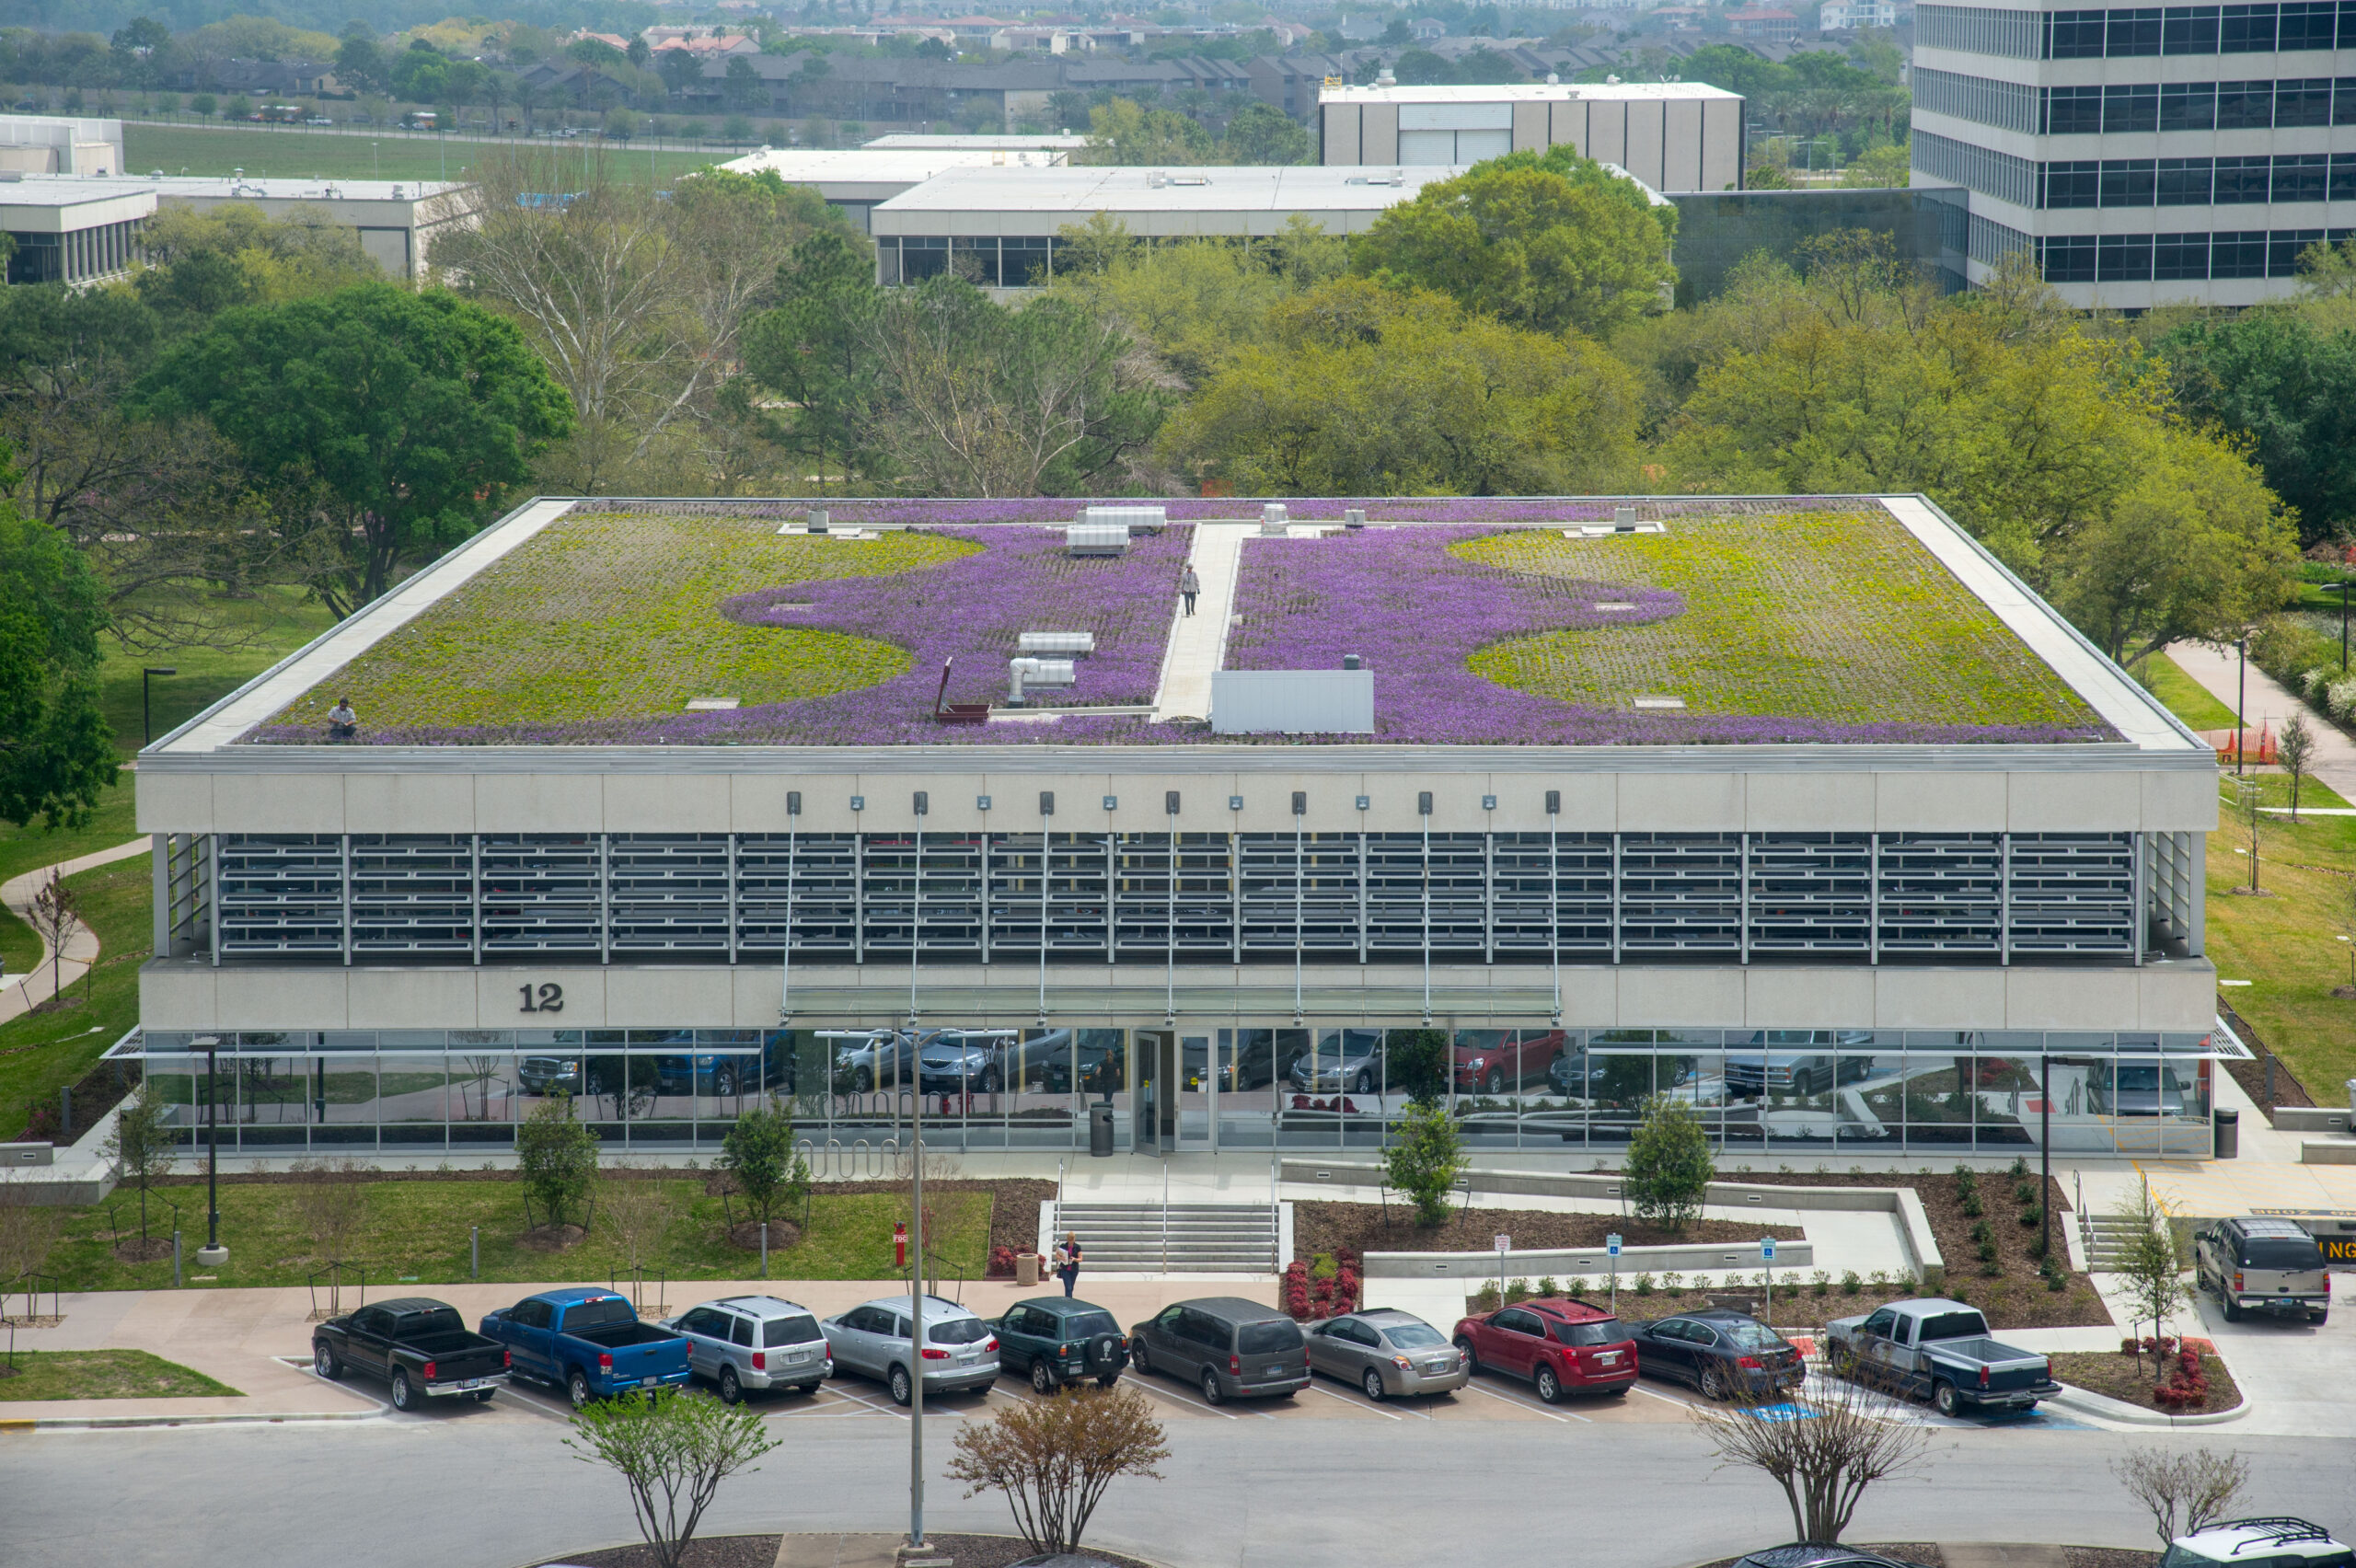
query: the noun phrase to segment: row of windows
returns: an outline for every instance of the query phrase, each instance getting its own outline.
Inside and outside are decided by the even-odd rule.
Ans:
[[[1746,962],[1773,955],[2111,954],[2139,951],[2140,851],[2131,835],[1863,834],[943,834],[221,836],[211,857],[209,942],[215,957],[570,954],[608,961],[632,954],[793,955],[851,963],[915,951],[990,963],[1042,953],[1070,962],[1365,962],[1443,953],[1452,962],[1545,962],[1557,951],[1597,959],[1687,953]]]
[[[2079,59],[2231,54],[2356,48],[2356,0],[2288,0],[2284,3],[2049,11],[2044,12],[1949,6],[1919,6],[1915,17],[1917,45],[2023,59]]]
[[[2219,205],[2356,200],[2356,154],[2317,155],[2262,156],[2056,161],[2041,166],[2041,206],[2048,209]]]
[[[2356,77],[2241,80],[2165,84],[2146,83],[2039,87],[1941,71],[1917,70],[1912,80],[1916,105],[1923,110],[2029,134],[2079,134],[2285,129],[2356,123]]]
[[[1918,130],[1910,138],[1911,167],[1934,179],[2025,207],[2035,205],[2038,190],[2038,166],[2033,161]]]
[[[2212,280],[2296,277],[2298,258],[2308,247],[2330,237],[2336,244],[2351,231],[2314,230],[2051,236],[2038,241],[2044,279],[2050,282],[2204,281]]]
[[[2032,250],[2033,243],[2029,236],[1981,214],[1974,213],[1969,219],[1966,252],[1969,259],[1992,267],[2009,256]]]

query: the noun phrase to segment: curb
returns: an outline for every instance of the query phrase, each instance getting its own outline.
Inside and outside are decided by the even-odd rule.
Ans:
[[[135,1428],[143,1427],[277,1424],[293,1424],[373,1420],[383,1414],[382,1408],[374,1411],[280,1414],[245,1413],[125,1416],[99,1416],[0,1419],[0,1433],[58,1430]]]
[[[2221,1424],[2246,1416],[2251,1408],[2246,1397],[2231,1409],[2184,1415],[2175,1415],[2130,1404],[2072,1385],[2062,1384],[2062,1393],[2049,1397],[2048,1402],[2096,1417],[2126,1424],[2166,1428]]]
[[[1933,1543],[1943,1547],[1946,1545],[1962,1545],[2008,1547],[2029,1544],[2041,1551],[2053,1543],[1981,1542],[1946,1541]],[[2094,1551],[2116,1551],[2120,1549],[2110,1547],[2094,1547],[2079,1543],[2061,1543],[2065,1551],[2072,1550]],[[1727,1560],[1724,1555],[1684,1565],[1684,1568],[1710,1568]]]

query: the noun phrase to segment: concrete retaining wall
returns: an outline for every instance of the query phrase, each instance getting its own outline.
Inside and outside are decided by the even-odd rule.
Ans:
[[[1624,1282],[1639,1273],[1737,1270],[1753,1274],[1764,1268],[1756,1243],[1720,1243],[1623,1248],[1619,1257],[1619,1273]],[[1499,1271],[1500,1258],[1496,1252],[1369,1253],[1364,1255],[1364,1274],[1369,1278],[1435,1278],[1495,1279]],[[1600,1278],[1611,1272],[1611,1259],[1600,1247],[1589,1250],[1521,1250],[1503,1255],[1506,1278],[1535,1279],[1542,1276],[1591,1275]],[[1774,1271],[1814,1267],[1813,1245],[1805,1239],[1778,1240]]]
[[[1713,1182],[1706,1190],[1705,1203],[1718,1206],[1888,1213],[1896,1216],[1900,1240],[1913,1272],[1934,1288],[1944,1279],[1944,1261],[1918,1194],[1911,1187],[1830,1187]],[[1462,1174],[1471,1193],[1554,1196],[1592,1201],[1620,1201],[1623,1181],[1617,1172],[1539,1172],[1472,1169]],[[1288,1158],[1280,1163],[1283,1182],[1339,1186],[1381,1186],[1385,1169],[1379,1164]],[[1715,1261],[1727,1251],[1722,1247],[1623,1250],[1623,1260],[1633,1252],[1697,1251],[1714,1254],[1708,1261],[1659,1262],[1660,1267],[1680,1270],[1747,1266]],[[1495,1274],[1495,1254],[1472,1254],[1487,1262],[1487,1268],[1472,1267],[1469,1274]],[[1779,1244],[1778,1263],[1784,1262],[1787,1249],[1806,1247],[1805,1241]],[[1373,1274],[1374,1254],[1368,1255],[1369,1274]]]
[[[2274,1128],[2285,1132],[2347,1134],[2350,1131],[2350,1113],[2346,1108],[2282,1106],[2275,1108],[2271,1117]]]

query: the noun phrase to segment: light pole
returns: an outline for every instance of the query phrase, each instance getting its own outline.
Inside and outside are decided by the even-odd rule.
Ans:
[[[2236,724],[2235,742],[2237,778],[2246,772],[2246,706],[2247,631],[2246,628],[2236,640],[2237,658],[2237,692],[2235,711]]]
[[[178,674],[175,666],[142,667],[143,721],[143,748],[152,743],[152,726],[149,690],[151,676],[172,676]]]
[[[2341,600],[2342,640],[2341,666],[2343,674],[2348,673],[2350,659],[2350,601],[2351,594],[2356,594],[2356,578],[2349,578],[2327,586],[2331,591],[2338,593]]]
[[[911,1259],[910,1468],[910,1548],[924,1549],[924,1476],[922,1454],[923,1375],[926,1333],[923,1318],[924,1239],[922,1213],[922,1085],[919,1066],[911,1102],[912,1237]],[[911,1027],[910,1046],[912,1058],[918,1044]]]
[[[217,1070],[217,1050],[220,1043],[217,1036],[202,1036],[192,1043],[207,1049],[208,1241],[197,1253],[197,1261],[202,1266],[215,1267],[225,1261],[229,1251],[218,1240],[219,1215],[217,1198],[218,1097]]]

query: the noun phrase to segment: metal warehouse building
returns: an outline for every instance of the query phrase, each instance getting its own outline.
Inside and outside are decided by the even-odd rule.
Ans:
[[[813,1139],[883,1140],[913,1090],[938,1119],[927,1136],[970,1148],[1084,1148],[1093,1106],[1111,1105],[1118,1147],[1141,1151],[1379,1147],[1439,1031],[1446,1091],[1472,1146],[1588,1160],[1623,1144],[1650,1094],[1688,1100],[1723,1143],[1778,1158],[1923,1151],[2199,1152],[2207,1144],[2215,976],[2200,950],[2204,836],[2217,814],[2212,753],[1931,504],[1898,497],[1600,501],[530,502],[141,755],[138,821],[157,843],[156,955],[144,970],[141,1054],[193,1122],[194,1076],[218,1052],[235,1145],[249,1152],[497,1147],[545,1093],[579,1092],[610,1148],[710,1146],[750,1095],[785,1093]],[[358,732],[334,732],[327,705],[350,692]],[[1203,582],[1196,614],[1176,594],[1188,563]]]

